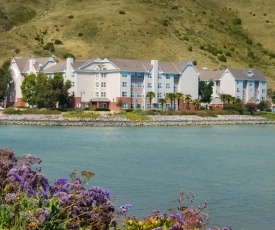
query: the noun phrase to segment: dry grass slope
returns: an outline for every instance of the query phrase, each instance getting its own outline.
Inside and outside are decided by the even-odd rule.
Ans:
[[[234,0],[225,3],[217,0],[207,0],[203,1],[193,0],[108,0],[81,0],[77,1],[69,0],[53,0],[43,1],[17,0],[0,3],[0,23],[1,27],[0,50],[0,61],[15,56],[44,56],[54,54],[57,59],[61,60],[66,53],[72,53],[78,59],[101,57],[112,57],[138,59],[181,60],[189,60],[196,61],[199,68],[206,66],[211,69],[217,69],[229,67],[248,67],[261,69],[269,78],[269,85],[275,88],[275,74],[274,70],[275,54],[275,45],[272,39],[275,33],[274,18],[274,9],[269,7],[273,0],[267,0],[263,2],[259,0],[240,1]],[[60,39],[63,44],[54,44],[55,51],[49,51],[45,45]],[[25,9],[20,11],[18,6]]]

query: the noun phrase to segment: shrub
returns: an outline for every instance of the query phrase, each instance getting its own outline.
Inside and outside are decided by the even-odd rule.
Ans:
[[[52,52],[56,51],[55,50],[54,44],[51,42],[49,42],[44,46],[43,47],[44,50],[48,50]]]
[[[145,115],[133,113],[127,113],[123,114],[120,114],[120,116],[124,117],[130,120],[150,120],[148,119],[150,118]]]
[[[63,44],[62,41],[57,39],[57,40],[54,41],[54,44],[58,45]]]
[[[268,106],[266,102],[262,101],[256,106],[258,107],[255,107],[261,111],[266,111],[264,110],[268,109]]]
[[[188,51],[192,52],[192,47],[190,47],[192,46],[188,47]]]
[[[241,25],[242,23],[241,19],[240,18],[236,18],[233,20],[233,24],[236,25]]]
[[[68,17],[67,15],[67,18],[72,19],[75,17],[73,15],[69,15]]]
[[[110,111],[110,109],[106,108],[95,108],[94,111]]]
[[[195,65],[197,65],[197,61],[195,59],[193,62],[193,65],[197,66]]]
[[[16,48],[15,51],[16,54],[20,53],[20,49],[18,48]]]
[[[169,21],[170,20],[166,19],[164,21],[163,19],[162,25],[167,27],[169,25]]]
[[[224,55],[220,55],[219,57],[218,55],[218,60],[222,62],[226,62],[227,60],[225,56]]]
[[[119,14],[120,14],[124,15],[125,13],[125,11],[121,10],[120,9]]]
[[[83,33],[81,32],[77,34],[79,35],[77,36],[82,37],[83,35]]]
[[[71,57],[71,58],[75,59],[75,56],[73,54],[69,53],[65,53],[62,55],[64,59]]]
[[[78,112],[72,111],[72,112],[64,114],[63,115],[64,117],[69,118],[86,118],[95,119],[99,117],[101,115],[89,112]]]
[[[6,108],[3,112],[3,114],[22,114],[22,111],[18,109],[16,109],[12,107],[10,107]]]

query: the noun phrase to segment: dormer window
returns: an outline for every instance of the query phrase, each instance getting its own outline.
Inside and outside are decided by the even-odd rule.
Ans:
[[[250,69],[246,74],[247,77],[253,77],[254,75],[254,74]]]

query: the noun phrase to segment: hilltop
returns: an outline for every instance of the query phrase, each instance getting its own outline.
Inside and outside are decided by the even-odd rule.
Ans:
[[[269,79],[269,86],[275,89],[275,44],[272,40],[275,34],[275,26],[274,9],[270,7],[272,0],[263,1],[258,0],[236,1],[238,0],[227,1],[209,0],[202,1],[196,0],[104,0],[100,1],[96,0],[59,0],[16,0],[12,2],[10,0],[0,3],[0,61],[14,56],[29,57],[54,55],[57,60],[62,60],[69,53],[73,54],[77,59],[110,57],[148,60],[153,59],[172,61],[185,60],[190,60],[197,64],[198,68],[207,67],[211,69],[223,69],[227,67],[239,68],[248,67],[262,70]]]

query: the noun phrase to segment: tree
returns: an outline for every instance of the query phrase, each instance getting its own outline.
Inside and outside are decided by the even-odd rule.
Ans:
[[[162,109],[163,111],[163,106],[166,102],[166,99],[164,98],[160,98],[159,100],[159,104],[160,102],[162,105]]]
[[[6,108],[8,96],[9,96],[10,92],[11,85],[12,81],[12,76],[10,68],[9,70],[10,64],[10,60],[5,60],[7,61],[4,61],[0,69],[0,99],[1,97],[4,101],[4,108]]]
[[[27,102],[30,106],[36,105],[39,107],[47,107],[56,108],[56,104],[58,103],[62,106],[69,102],[69,96],[68,91],[71,87],[71,83],[69,80],[64,83],[64,79],[61,73],[55,74],[52,79],[48,77],[42,73],[40,73],[36,76],[33,72],[25,77],[22,83],[21,88],[22,93],[23,97],[23,101]]]
[[[272,103],[275,103],[275,91],[271,90],[273,89],[268,89],[267,92],[268,99],[269,97],[272,101]]]
[[[177,101],[178,105],[178,111],[179,109],[181,99],[183,101],[184,100],[184,96],[183,93],[179,92],[174,93],[176,94]]]
[[[212,96],[214,83],[215,82],[211,81],[208,83],[207,83],[203,81],[199,81],[199,95],[201,99],[201,102],[210,103],[212,99]]]
[[[116,103],[116,107],[122,108],[123,103],[121,99]]]
[[[174,109],[173,102],[176,98],[176,94],[174,93],[167,93],[166,95],[166,99],[169,99],[170,101],[171,109],[175,110]]]
[[[199,99],[195,99],[194,98],[193,103],[195,107],[195,109],[198,109],[200,106],[200,100]]]
[[[229,104],[232,99],[232,96],[229,94],[222,94],[220,97],[221,101],[224,103],[227,101]]]
[[[48,96],[47,96],[49,104],[53,109],[56,108],[56,104],[61,102],[61,105],[64,105],[66,101],[67,98],[68,100],[68,90],[71,86],[71,82],[70,81],[66,81],[64,84],[64,79],[62,75],[63,74],[58,73],[56,74],[54,74],[53,78],[49,78],[48,81],[47,88]]]
[[[150,108],[151,109],[152,108],[151,105],[152,99],[155,98],[155,93],[152,91],[148,91],[146,95],[147,98],[149,98]]]
[[[21,86],[22,96],[22,100],[32,106],[35,104],[36,104],[36,94],[37,94],[35,90],[36,79],[36,75],[33,73],[30,74],[25,76]]]
[[[43,107],[47,107],[49,103],[48,100],[48,93],[49,93],[47,88],[48,84],[48,77],[41,72],[36,76],[35,89],[35,100],[36,104],[39,108]]]
[[[192,96],[190,94],[186,94],[185,97],[185,101],[187,104],[187,109],[190,110],[190,102],[192,102]]]

